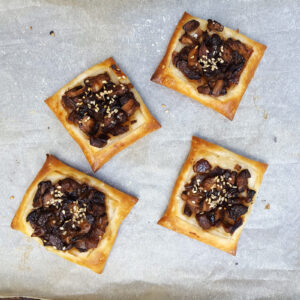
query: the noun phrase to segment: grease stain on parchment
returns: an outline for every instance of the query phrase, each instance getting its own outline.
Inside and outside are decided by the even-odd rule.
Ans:
[[[18,269],[22,271],[30,271],[30,267],[27,263],[29,257],[33,248],[34,247],[30,245],[26,245],[23,247],[18,249],[21,253],[19,257]]]
[[[255,108],[256,108],[257,112],[261,113],[262,111],[263,115],[263,117],[266,121],[268,118],[268,112],[264,109],[258,106],[256,102],[256,101],[260,98],[256,95],[253,96],[253,101]]]

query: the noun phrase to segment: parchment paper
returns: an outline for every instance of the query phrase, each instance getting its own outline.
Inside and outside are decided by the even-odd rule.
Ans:
[[[14,1],[0,0],[0,71],[1,93],[0,125],[1,185],[0,220],[0,291],[2,295],[31,296],[56,299],[300,299],[300,258],[299,176],[300,170],[300,104],[299,99],[300,1],[209,1],[114,0],[98,1]],[[112,55],[140,93],[150,110],[162,124],[162,128],[139,141],[116,156],[96,173],[96,177],[126,192],[139,197],[139,202],[122,225],[103,274],[98,275],[52,254],[24,235],[10,229],[10,223],[25,191],[44,162],[46,153],[52,153],[65,162],[92,175],[84,155],[43,101],[79,73]],[[249,157],[269,163],[269,168],[264,179],[250,218],[241,236],[236,257],[161,227],[156,224],[166,208],[176,178],[189,150],[192,135],[196,135]],[[203,18],[212,18],[265,44],[268,48],[232,122],[210,109],[174,91],[150,82],[150,78],[162,57],[174,28],[184,11]],[[264,209],[268,203],[271,209]],[[55,36],[49,34],[53,29]]]

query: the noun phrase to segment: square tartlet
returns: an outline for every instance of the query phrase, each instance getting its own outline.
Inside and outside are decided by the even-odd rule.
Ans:
[[[161,127],[160,125],[148,110],[142,99],[127,77],[117,65],[113,58],[109,58],[104,61],[96,65],[85,71],[63,87],[52,96],[45,100],[46,103],[63,125],[68,132],[79,145],[87,159],[93,170],[95,172],[116,154],[136,141],[151,132]],[[115,108],[115,103],[109,105],[103,113],[105,119],[99,120],[99,116],[104,97],[106,102],[116,99],[119,104],[120,97],[123,102],[127,100],[123,105],[122,108],[117,106],[117,111]],[[99,126],[92,129],[94,135],[92,138],[90,132],[84,132],[85,128],[80,129],[82,125],[89,124],[94,115],[97,120],[94,124]],[[119,132],[113,131],[108,131],[103,134],[104,129],[109,130],[109,126],[125,116],[125,121],[120,123],[118,127]],[[72,111],[80,113],[86,106],[85,116],[81,116],[80,120],[76,117],[70,117]],[[112,121],[107,127],[101,127],[110,117]],[[70,100],[63,102],[62,98],[70,95]],[[78,90],[80,94],[80,85],[83,90],[82,95],[77,95]],[[117,119],[115,112],[121,117]],[[121,94],[123,88],[125,95]],[[110,87],[106,88],[108,82]],[[93,86],[91,82],[95,82]],[[121,129],[125,129],[124,133]]]
[[[51,155],[47,155],[47,158],[42,168],[27,190],[19,207],[11,223],[12,228],[21,232],[30,237],[36,231],[27,219],[28,215],[36,210],[35,201],[38,190],[39,183],[50,183],[55,184],[60,191],[55,190],[54,195],[46,199],[46,194],[53,195],[53,192],[46,191],[39,196],[45,201],[49,201],[47,206],[39,208],[42,212],[46,209],[55,209],[54,205],[59,206],[59,198],[55,197],[61,197],[64,192],[63,187],[57,185],[60,182],[67,178],[75,181],[82,186],[86,186],[98,195],[106,195],[100,199],[104,206],[92,206],[93,210],[99,209],[103,219],[98,216],[98,223],[102,223],[101,219],[106,221],[105,228],[101,233],[101,237],[96,240],[96,246],[88,249],[83,252],[75,247],[69,247],[70,249],[63,248],[59,250],[56,246],[49,245],[49,240],[42,240],[42,236],[31,237],[42,245],[49,251],[74,263],[88,268],[97,273],[102,273],[104,267],[117,235],[119,228],[121,224],[138,200],[137,198],[126,194],[104,183],[97,179],[66,165]],[[78,219],[78,212],[81,213],[79,209],[69,210],[62,210],[63,218],[68,218],[67,214],[71,214],[70,218],[76,216],[76,223],[71,220],[64,221],[63,227],[57,227],[51,230],[67,230],[60,233],[69,235],[67,227],[71,230],[78,226],[83,226],[86,221],[85,217],[79,215],[82,219]],[[47,222],[42,226],[50,226],[48,222],[57,223],[56,219],[51,219],[53,216],[48,216]],[[71,224],[67,225],[69,221],[73,223],[71,228]],[[88,212],[82,213],[87,215],[89,212],[89,205]],[[105,213],[100,211],[105,208]],[[91,229],[89,235],[92,236]],[[67,185],[66,188],[71,188]]]
[[[239,238],[243,228],[249,216],[265,172],[267,168],[267,164],[249,159],[216,145],[193,136],[190,152],[177,179],[175,186],[172,193],[168,207],[163,217],[159,220],[158,224],[172,230],[217,248],[230,254],[235,255]],[[219,189],[219,183],[227,176],[224,170],[236,177],[225,190]],[[239,212],[243,214],[235,216],[236,220],[231,225],[225,222],[225,213],[227,220],[231,220],[228,216]],[[206,215],[211,216],[213,211],[213,221],[216,225],[212,225]],[[229,199],[228,189],[238,197]],[[224,191],[227,196],[212,196]],[[188,183],[196,180],[200,180],[194,185]],[[211,176],[213,171],[219,175],[216,177]],[[191,189],[190,195],[185,192],[187,188]],[[224,214],[222,219],[215,214],[220,214]],[[240,185],[248,183],[247,187]],[[227,178],[232,179],[230,174]],[[211,178],[217,178],[216,181]],[[201,173],[197,173],[200,169]]]
[[[196,100],[206,106],[211,108],[232,120],[243,96],[249,84],[264,53],[266,46],[257,42],[234,30],[223,26],[215,21],[209,20],[207,21],[185,13],[177,25],[169,43],[166,53],[150,80],[170,88]],[[213,41],[211,40],[213,45],[207,48],[203,43],[204,37],[204,32],[207,39],[215,35],[220,37],[223,44],[223,48],[218,46],[218,37]],[[189,79],[181,70],[186,70],[193,79]],[[210,76],[211,80],[206,77],[207,71],[216,75]],[[188,50],[186,54],[181,51],[184,47]],[[230,60],[228,57],[228,48],[230,51]],[[220,70],[220,74],[212,73],[217,71]],[[180,54],[180,59],[175,54]],[[233,57],[235,61],[233,64]],[[241,60],[239,64],[238,59]],[[181,69],[178,68],[179,64]]]

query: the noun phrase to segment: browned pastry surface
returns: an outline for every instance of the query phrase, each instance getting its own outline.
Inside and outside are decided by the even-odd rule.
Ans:
[[[107,259],[114,243],[120,225],[137,201],[137,198],[131,196],[121,192],[93,177],[87,175],[62,163],[53,156],[48,155],[45,163],[28,189],[11,223],[12,228],[20,231],[36,240],[48,250],[72,262],[86,267],[98,273],[102,273]]]
[[[160,125],[149,112],[140,96],[127,77],[117,65],[113,58],[109,58],[103,62],[96,65],[87,70],[78,76],[45,101],[50,108],[66,129],[79,145],[95,173],[98,169],[116,154],[137,140],[160,127]]]
[[[266,46],[254,41],[247,37],[212,20],[203,20],[184,13],[176,28],[170,41],[166,53],[151,79],[152,81],[173,89],[198,101],[206,106],[211,108],[232,120],[244,93],[264,53]]]
[[[243,228],[250,214],[264,174],[267,168],[266,164],[249,159],[234,153],[217,145],[208,142],[193,136],[190,153],[180,173],[173,190],[169,205],[165,213],[158,223],[163,226],[220,249],[234,255],[236,254],[237,244]]]

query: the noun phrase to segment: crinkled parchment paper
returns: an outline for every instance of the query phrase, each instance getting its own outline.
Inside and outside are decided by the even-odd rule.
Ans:
[[[300,178],[300,90],[299,86],[300,50],[300,1],[256,1],[172,1],[150,0],[62,1],[56,0],[42,1],[0,0],[0,79],[1,83],[0,140],[1,195],[0,202],[0,294],[5,295],[23,295],[54,299],[259,299],[265,298],[286,299],[300,299],[300,201],[299,192]],[[162,125],[161,129],[140,140],[116,156],[96,173],[96,177],[124,191],[139,197],[139,201],[121,227],[116,241],[103,274],[99,275],[55,256],[21,233],[10,229],[10,223],[26,189],[44,162],[46,153],[52,153],[65,162],[91,175],[91,170],[83,154],[43,101],[80,72],[112,55],[141,94],[146,104]],[[192,135],[197,135],[248,157],[263,161],[269,164],[251,216],[241,236],[236,258],[230,255],[161,227],[156,224],[166,208],[175,180],[188,152]],[[239,28],[240,32],[269,46],[232,122],[210,109],[174,91],[150,82],[150,78],[162,57],[174,28],[184,11],[203,18],[212,18],[231,28]]]

